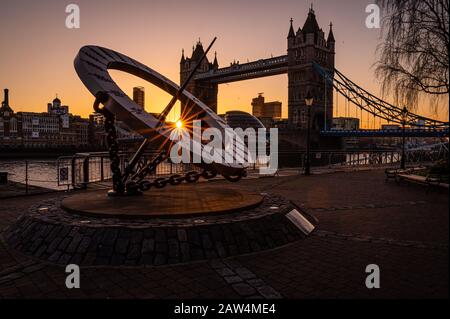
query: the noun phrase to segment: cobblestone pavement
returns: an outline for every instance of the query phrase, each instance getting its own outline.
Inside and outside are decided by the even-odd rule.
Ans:
[[[277,249],[230,258],[158,267],[81,267],[81,289],[68,290],[65,286],[66,275],[62,267],[33,260],[8,249],[0,241],[0,298],[400,298],[419,298],[448,297],[448,217],[448,191],[434,190],[427,192],[425,187],[412,185],[398,185],[394,182],[385,182],[383,171],[363,171],[308,176],[293,176],[245,180],[238,184],[225,184],[229,187],[242,187],[262,192],[267,191],[284,196],[297,204],[319,220],[319,226],[310,237]],[[0,200],[0,231],[4,229],[29,207],[37,201],[46,199],[55,194]],[[378,264],[381,272],[381,289],[370,290],[365,287],[365,269],[368,264]]]

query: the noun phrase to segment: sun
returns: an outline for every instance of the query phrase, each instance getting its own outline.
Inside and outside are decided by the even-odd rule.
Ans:
[[[176,123],[176,127],[179,129],[183,128],[183,122],[180,120],[179,119]]]

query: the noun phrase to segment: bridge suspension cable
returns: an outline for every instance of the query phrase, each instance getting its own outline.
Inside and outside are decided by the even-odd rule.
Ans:
[[[362,110],[366,111],[374,116],[374,128],[375,126],[375,116],[385,120],[391,123],[404,124],[414,127],[421,127],[435,129],[449,129],[449,122],[445,122],[429,118],[415,114],[409,111],[407,112],[404,120],[402,112],[403,108],[398,107],[387,102],[373,95],[356,84],[338,70],[334,68],[333,72],[324,69],[320,64],[313,62],[313,65],[316,71],[323,77],[343,96]],[[368,116],[368,126],[371,124]],[[347,105],[346,107],[346,115],[347,113]]]

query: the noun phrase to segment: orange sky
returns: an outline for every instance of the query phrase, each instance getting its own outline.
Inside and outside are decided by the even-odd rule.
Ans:
[[[76,1],[81,11],[81,29],[69,29],[65,27],[65,7],[71,1],[54,1],[9,0],[1,2],[0,19],[0,88],[10,88],[10,103],[15,111],[45,111],[47,103],[51,101],[57,93],[63,103],[69,105],[72,113],[86,116],[92,112],[93,98],[78,78],[73,67],[73,60],[81,46],[91,44],[105,46],[130,56],[179,83],[179,62],[182,47],[189,55],[193,46],[200,36],[205,47],[214,36],[219,37],[211,51],[217,51],[220,66],[226,66],[235,59],[243,62],[285,54],[287,48],[286,39],[290,18],[294,18],[294,27],[303,26],[311,2],[294,0],[278,1],[235,0],[221,1],[193,0],[189,1],[155,0],[150,1],[138,0],[120,1],[116,0]],[[333,21],[336,44],[336,67],[365,89],[375,94],[380,95],[379,85],[374,77],[373,65],[376,61],[375,49],[379,41],[380,30],[365,28],[365,7],[371,0],[314,1],[314,7],[319,24],[328,33],[329,22]],[[250,100],[262,91],[268,100],[280,100],[283,104],[283,115],[287,117],[287,74],[266,78],[219,85],[219,113],[234,109],[251,112]],[[171,98],[140,79],[114,71],[112,76],[126,93],[131,94],[133,86],[144,86],[146,90],[146,111],[159,112]],[[443,119],[448,119],[448,104],[446,104],[438,116],[422,106],[417,112],[425,116]],[[339,100],[339,115],[344,115],[344,100]],[[168,119],[175,119],[178,115],[174,114]]]

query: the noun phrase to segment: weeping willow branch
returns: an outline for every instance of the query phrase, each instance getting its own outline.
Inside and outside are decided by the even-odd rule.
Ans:
[[[378,48],[380,56],[376,66],[376,75],[382,82],[382,89],[384,94],[393,94],[397,104],[404,104],[413,109],[416,108],[421,97],[429,98],[434,106],[444,99],[448,100],[449,84],[449,0],[377,0],[382,8],[385,15],[382,26],[383,41]]]

